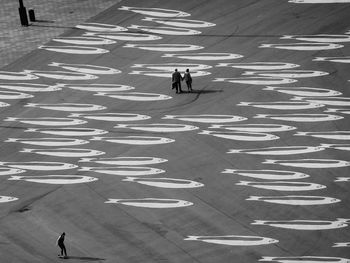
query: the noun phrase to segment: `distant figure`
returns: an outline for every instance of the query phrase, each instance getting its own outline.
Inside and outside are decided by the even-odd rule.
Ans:
[[[186,73],[185,71],[184,76],[182,79],[183,81],[184,79],[187,85],[188,91],[191,92],[192,90],[192,78],[189,72],[189,69],[186,69]]]
[[[61,254],[58,256],[63,257],[63,253],[64,254],[64,258],[67,258],[67,254],[66,249],[64,243],[65,236],[65,232],[64,232],[58,237],[57,242],[57,244],[60,248],[61,250]]]
[[[182,92],[181,85],[182,77],[181,75],[177,70],[176,68],[172,75],[172,89],[176,88],[176,93],[180,93]]]

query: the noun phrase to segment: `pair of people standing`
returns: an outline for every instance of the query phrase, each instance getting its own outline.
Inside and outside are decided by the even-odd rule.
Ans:
[[[186,73],[185,71],[183,78],[181,75],[178,71],[176,68],[172,75],[172,89],[176,88],[176,93],[179,93],[183,92],[181,88],[181,81],[185,80],[188,89],[188,93],[192,91],[192,78],[189,72],[189,69],[186,69]]]

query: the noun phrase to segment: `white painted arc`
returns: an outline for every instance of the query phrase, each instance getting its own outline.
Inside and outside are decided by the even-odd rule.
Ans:
[[[8,100],[21,99],[25,99],[34,97],[33,95],[16,91],[0,91],[0,99]]]
[[[250,224],[255,225],[265,225],[280,228],[286,229],[301,230],[305,231],[324,230],[343,228],[348,226],[347,221],[345,220],[338,219],[334,221],[320,220],[266,220],[268,221],[262,220],[256,220],[252,223]]]
[[[66,118],[44,117],[32,118],[23,118],[8,117],[2,121],[15,121],[27,124],[37,125],[48,126],[62,126],[79,125],[87,123],[87,121],[82,120],[78,119]]]
[[[280,181],[259,182],[251,181],[241,181],[238,183],[236,183],[236,185],[245,186],[249,186],[262,189],[280,191],[307,191],[318,190],[326,188],[326,186],[324,185],[314,183],[302,182]]]
[[[26,107],[35,107],[44,109],[55,110],[64,111],[75,112],[79,112],[92,111],[103,110],[107,108],[104,106],[92,104],[69,103],[56,103],[52,104],[36,103],[29,103],[23,106]]]
[[[138,114],[134,113],[114,113],[108,112],[110,113],[93,113],[89,114],[77,113],[70,114],[69,117],[78,117],[88,119],[97,120],[108,121],[119,122],[138,121],[150,119],[151,117],[147,115]]]
[[[193,181],[189,180],[180,179],[168,178],[143,178],[127,177],[127,178],[122,180],[122,181],[129,182],[134,182],[145,185],[150,186],[162,188],[177,189],[185,189],[192,188],[203,187],[204,185],[198,182]]]
[[[77,168],[79,166],[72,164],[68,163],[56,162],[35,162],[31,161],[29,162],[0,162],[0,165],[4,165],[13,168],[38,171],[61,170],[64,170]]]
[[[304,78],[317,77],[329,75],[329,73],[327,72],[322,71],[302,70],[263,70],[259,71],[246,71],[241,75],[252,76],[263,76],[267,77],[286,78],[291,78],[289,79],[298,78]]]
[[[350,247],[350,242],[336,242],[338,243],[333,243],[335,244],[331,247]]]
[[[329,121],[333,121],[343,119],[344,117],[336,115],[326,114],[258,114],[252,118],[265,118],[270,119],[287,121],[300,122],[312,122]]]
[[[54,147],[73,146],[86,144],[90,142],[88,141],[79,139],[69,138],[58,138],[50,137],[48,138],[9,138],[4,142],[16,142],[24,144],[35,145],[39,146]]]
[[[0,167],[0,176],[9,175],[18,174],[26,172],[26,170],[14,168],[4,167]]]
[[[149,34],[140,33],[122,32],[114,33],[116,32],[88,32],[83,35],[90,36],[96,36],[100,37],[114,40],[127,41],[148,41],[159,40],[163,38],[160,36]]]
[[[350,42],[350,36],[348,35],[341,35],[323,34],[317,34],[313,35],[286,35],[280,38],[281,39],[293,39],[301,41],[317,42],[324,43],[335,43]]]
[[[83,23],[75,26],[76,28],[90,31],[101,32],[114,32],[127,31],[127,29],[123,27],[115,25],[110,24],[96,23]]]
[[[132,71],[128,74],[135,75],[142,75],[156,77],[169,78],[170,75],[171,77],[172,71],[158,70],[149,70],[141,71],[135,70],[133,71]],[[210,75],[211,73],[207,71],[193,71],[189,73],[191,73],[191,77],[200,77]]]
[[[166,115],[161,119],[173,119],[178,120],[191,122],[206,123],[224,123],[237,122],[247,120],[247,118],[246,117],[231,115],[225,115],[205,114],[199,114],[197,115]]]
[[[231,235],[227,235],[225,236],[189,236],[183,240],[185,240],[200,241],[208,243],[223,245],[236,246],[249,246],[266,245],[275,243],[279,242],[278,240],[264,237],[256,236],[247,236]]]
[[[285,205],[301,206],[322,205],[327,205],[340,202],[342,200],[331,197],[317,196],[292,195],[288,195],[286,196],[251,196],[245,200],[252,201],[261,201],[269,203]]]
[[[275,135],[266,133],[244,132],[236,131],[220,132],[203,130],[202,132],[198,133],[199,134],[210,135],[221,138],[234,140],[243,141],[266,141],[275,140],[279,139],[279,137]]]
[[[95,74],[99,75],[108,74],[117,74],[121,73],[121,71],[117,69],[103,66],[90,65],[86,64],[71,64],[63,63],[51,62],[51,63],[47,65],[52,66],[54,66],[63,68],[63,69],[86,74]]]
[[[48,134],[63,136],[90,136],[100,135],[108,133],[109,132],[101,129],[87,128],[30,128],[24,131],[27,132],[37,132],[41,133]]]
[[[163,163],[168,161],[167,159],[154,157],[112,157],[108,158],[84,158],[78,161],[81,162],[91,162],[101,164],[111,165],[128,166],[136,166],[141,165],[139,166],[147,165]]]
[[[21,180],[29,182],[37,183],[52,184],[60,184],[64,185],[68,184],[87,183],[93,182],[98,180],[98,178],[91,177],[89,176],[69,175],[44,175],[40,176],[13,176],[7,180]]]
[[[172,54],[166,53],[168,54],[165,54],[161,57],[167,57],[165,58],[172,57],[179,58],[183,59],[209,61],[224,60],[228,60],[242,58],[243,56],[239,54],[227,53],[182,53]]]
[[[187,201],[175,199],[170,199],[150,198],[145,198],[141,199],[110,199],[104,203],[110,203],[121,204],[125,205],[130,206],[145,208],[157,208],[161,209],[170,208],[174,208],[185,207],[193,205],[193,203]]]
[[[90,149],[74,148],[64,148],[44,149],[29,149],[25,148],[19,152],[30,153],[34,153],[44,155],[54,156],[61,157],[81,157],[79,158],[85,157],[96,156],[105,154],[105,152]]]
[[[303,159],[283,160],[272,160],[269,159],[265,160],[264,164],[277,164],[285,166],[297,167],[310,168],[332,168],[345,167],[350,166],[350,162],[342,160],[328,159]]]
[[[332,106],[350,106],[350,97],[327,97],[317,98],[301,97],[295,96],[297,97],[293,97],[292,100],[297,100],[295,101],[301,100],[305,100],[314,103],[319,103]]]
[[[133,7],[123,6],[118,10],[131,11],[135,13],[157,17],[171,18],[176,17],[185,17],[190,16],[190,14],[185,12],[171,9],[154,8],[138,7]]]
[[[350,56],[345,56],[341,57],[316,57],[312,60],[315,61],[323,61],[339,63],[350,63]]]
[[[145,102],[152,101],[156,101],[167,100],[172,99],[172,97],[164,94],[151,93],[131,92],[121,92],[109,93],[103,92],[99,92],[93,95],[100,96],[107,96],[107,97],[119,99],[133,101],[147,101]]]
[[[212,81],[217,82],[226,82],[243,84],[256,85],[275,85],[288,84],[293,83],[298,81],[295,79],[282,78],[266,77],[260,76],[262,77],[251,76],[247,76],[249,77],[226,78],[217,78]]]
[[[150,17],[145,17],[146,18],[142,19],[144,21],[148,21],[162,24],[174,27],[193,28],[201,28],[212,27],[216,25],[216,24],[204,21],[199,20],[179,19],[180,18],[165,19]]]
[[[297,101],[275,101],[271,102],[241,102],[236,106],[250,106],[258,108],[272,109],[281,110],[297,110],[312,109],[324,107],[325,105],[318,103],[307,102]]]
[[[298,67],[300,67],[301,66],[297,64],[278,62],[245,62],[247,63],[240,62],[237,62],[233,63],[220,63],[215,67],[229,67],[242,69],[253,70],[275,70],[290,69]]]
[[[317,152],[325,150],[325,148],[324,147],[316,146],[287,146],[285,147],[268,147],[264,148],[246,149],[231,149],[227,152],[230,153],[241,153],[257,155],[284,155],[303,154]]]
[[[325,111],[323,112],[338,112],[344,114],[350,114],[350,109],[348,108],[329,108]]]
[[[341,131],[337,130],[339,131],[333,131],[315,132],[298,132],[293,136],[309,136],[317,138],[331,139],[336,140],[350,140],[350,131]]]
[[[146,131],[153,132],[166,132],[164,133],[173,132],[178,132],[191,131],[199,129],[199,127],[193,126],[192,125],[176,124],[155,123],[151,124],[119,124],[113,127],[116,128],[126,128],[134,130]]]
[[[90,74],[82,73],[78,72],[66,71],[47,71],[29,70],[25,70],[25,72],[41,77],[54,79],[67,80],[87,80],[96,79],[99,77],[98,76]]]
[[[66,37],[54,38],[52,39],[53,41],[63,43],[77,45],[105,45],[114,44],[117,42],[112,40],[96,37],[78,36],[80,37]]]
[[[132,29],[141,30],[146,32],[151,33],[163,35],[176,35],[180,36],[191,35],[196,35],[201,34],[201,32],[197,30],[190,29],[184,28],[169,27],[149,26],[136,25],[132,25],[127,28]]]
[[[342,95],[342,93],[338,91],[329,89],[316,88],[308,87],[285,87],[268,86],[262,90],[269,90],[276,91],[282,93],[298,96],[311,96],[322,97],[337,96]]]
[[[121,136],[117,137],[94,137],[90,140],[98,140],[111,142],[116,143],[132,145],[152,145],[165,144],[175,142],[175,140],[173,139],[161,137],[147,136]]]
[[[165,170],[150,167],[132,166],[104,166],[102,167],[82,167],[78,170],[81,171],[92,171],[98,173],[113,175],[124,176],[136,176],[153,175],[158,174],[165,173]]]
[[[312,256],[306,256],[286,257],[268,257],[264,256],[263,258],[258,261],[265,262],[269,262],[290,263],[348,263],[350,259],[345,258],[335,257]],[[295,0],[298,1],[303,1],[301,0]],[[319,1],[321,0],[316,0]]]
[[[40,49],[44,49],[44,50],[56,52],[61,53],[71,54],[84,55],[104,54],[109,52],[109,50],[101,48],[92,47],[80,46],[41,46],[37,47]]]
[[[0,196],[0,203],[5,203],[18,200],[18,198],[9,196]]]
[[[304,173],[298,172],[289,171],[277,170],[243,170],[229,169],[225,169],[222,173],[228,174],[232,174],[249,177],[258,179],[271,180],[290,180],[301,179],[305,178],[310,177],[309,175]]]
[[[38,79],[39,77],[34,75],[29,72],[25,71],[21,72],[20,72],[0,71],[0,79],[3,80],[14,80],[18,81],[27,80],[31,80]]]
[[[223,129],[232,131],[251,132],[263,133],[268,132],[280,132],[289,131],[297,129],[296,127],[292,126],[276,124],[235,124],[231,125],[225,124],[227,125],[213,125],[208,128],[219,129]]]
[[[173,52],[190,51],[202,49],[205,47],[195,45],[185,44],[127,44],[122,47],[131,48],[138,48],[144,50],[154,51],[167,52]]]
[[[130,86],[117,84],[95,84],[97,83],[91,84],[63,84],[59,83],[58,86],[64,88],[69,88],[75,90],[87,91],[96,92],[115,92],[126,91],[135,89],[135,88]]]
[[[48,92],[61,90],[61,88],[56,85],[35,84],[33,83],[0,83],[0,88],[2,89],[6,89],[18,91],[23,92]]]
[[[204,64],[184,63],[161,63],[159,64],[135,64],[130,68],[144,68],[157,70],[168,71],[174,72],[172,71],[176,68],[180,72],[184,71],[189,68],[191,72],[194,71],[211,69],[213,67],[212,66]]]
[[[333,149],[342,150],[350,151],[350,144],[321,144],[321,147],[329,148]]]
[[[316,42],[316,43],[305,42],[301,42],[299,43],[294,43],[274,44],[262,44],[258,47],[261,48],[273,48],[290,50],[297,51],[312,51],[329,50],[343,48],[344,46],[339,44],[329,43],[320,43]]]

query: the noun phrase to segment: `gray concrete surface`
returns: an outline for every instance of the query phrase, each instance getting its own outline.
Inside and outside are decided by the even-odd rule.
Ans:
[[[263,44],[306,42],[279,39],[284,35],[343,34],[349,30],[347,20],[350,8],[349,4],[295,4],[279,0],[253,1],[155,1],[124,0],[95,17],[90,22],[111,24],[126,27],[134,24],[152,26],[156,23],[142,21],[144,15],[118,9],[122,6],[174,9],[192,14],[185,18],[215,23],[216,27],[198,28],[203,34],[191,36],[177,36],[161,35],[164,39],[137,43],[148,44],[166,43],[199,45],[206,48],[198,51],[172,52],[147,51],[123,46],[135,42],[119,41],[115,44],[94,46],[107,49],[109,53],[93,55],[74,55],[39,49],[21,58],[5,68],[13,73],[28,70],[61,70],[47,65],[53,62],[118,68],[123,73],[112,75],[100,75],[96,80],[59,80],[42,77],[28,81],[1,80],[6,83],[22,82],[51,85],[56,83],[73,84],[118,84],[134,86],[137,92],[149,92],[173,96],[170,100],[151,102],[138,102],[98,96],[91,92],[74,90],[66,88],[56,92],[31,93],[35,97],[19,100],[6,101],[12,106],[1,108],[1,118],[14,117],[53,117],[66,118],[71,112],[24,107],[28,103],[90,103],[108,107],[103,112],[148,114],[152,119],[132,123],[148,124],[155,123],[171,123],[195,125],[200,128],[194,131],[157,133],[114,128],[119,123],[85,119],[89,122],[75,127],[96,128],[108,131],[105,137],[133,135],[158,136],[175,139],[175,142],[162,145],[136,146],[92,140],[92,136],[78,136],[90,142],[73,148],[86,148],[107,152],[100,157],[151,156],[168,159],[168,162],[148,166],[167,170],[164,174],[149,176],[191,180],[203,183],[204,187],[188,189],[167,189],[122,181],[123,177],[75,169],[59,171],[26,171],[22,176],[67,175],[90,176],[100,179],[90,183],[65,185],[9,180],[10,175],[1,176],[0,195],[18,197],[17,201],[0,204],[0,249],[3,262],[60,262],[55,242],[60,232],[67,232],[66,243],[70,262],[179,262],[183,263],[242,262],[257,262],[264,257],[300,257],[304,256],[349,258],[348,247],[332,247],[336,243],[350,241],[349,226],[324,230],[300,230],[252,224],[255,220],[308,220],[335,221],[339,218],[348,218],[349,205],[348,182],[334,182],[336,178],[349,176],[349,166],[336,168],[305,168],[262,163],[267,159],[287,160],[302,159],[332,159],[349,161],[349,152],[330,148],[317,152],[293,155],[270,155],[228,154],[229,149],[250,149],[257,148],[347,143],[349,141],[294,135],[298,132],[349,131],[348,114],[337,113],[342,120],[319,122],[298,122],[253,118],[258,114],[323,114],[328,106],[307,110],[279,110],[237,106],[241,102],[259,102],[290,101],[293,96],[273,91],[262,90],[267,86],[212,81],[218,78],[230,78],[241,77],[245,70],[226,67],[216,67],[217,63],[246,62],[279,62],[300,64],[297,69],[323,71],[330,75],[310,78],[298,78],[296,83],[273,86],[325,88],[342,92],[341,97],[349,97],[349,64],[312,61],[316,57],[346,57],[350,52],[349,44],[345,42],[343,48],[319,51],[297,51],[258,47]],[[274,133],[281,139],[268,141],[254,141],[232,140],[198,134],[202,130],[208,130],[211,124],[161,119],[166,115],[181,114],[229,114],[247,117],[246,121],[231,124],[278,124],[295,126],[296,130]],[[134,70],[133,64],[152,64],[156,63],[196,63],[210,65],[210,75],[194,78],[193,88],[196,92],[176,95],[170,88],[170,78],[128,74]],[[238,175],[220,173],[226,169],[254,169],[287,170],[309,174],[308,178],[288,181],[323,184],[326,188],[310,191],[293,191],[273,190],[237,185],[241,181],[248,181],[266,183],[270,181]],[[1,161],[8,162],[36,161],[70,163],[80,166],[104,166],[100,164],[78,162],[80,158],[50,156],[19,152],[24,148],[53,148],[3,142],[0,151]],[[334,197],[342,201],[337,203],[309,206],[287,205],[245,200],[252,196],[284,196],[288,195]],[[105,203],[109,198],[116,199],[153,198],[178,199],[193,202],[191,206],[165,209],[145,208]],[[185,240],[188,236],[226,236],[230,235],[272,238],[280,242],[263,245],[227,245]],[[224,61],[203,61],[161,57],[165,53],[183,53],[188,52],[225,52],[244,55],[240,59]],[[16,122],[3,122],[1,129],[2,141],[11,138],[60,137],[36,132],[24,132],[27,128],[44,127]],[[81,36],[84,31],[80,29],[68,29],[61,37]],[[47,45],[64,46],[64,44],[51,41]],[[314,262],[325,262],[321,258]]]

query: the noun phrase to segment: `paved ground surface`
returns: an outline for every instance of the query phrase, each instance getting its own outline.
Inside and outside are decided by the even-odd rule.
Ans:
[[[323,262],[330,256],[329,262],[348,262],[343,258],[349,258],[350,231],[347,225],[350,198],[348,192],[349,161],[348,140],[333,132],[349,130],[347,98],[349,94],[349,64],[329,61],[312,61],[317,57],[349,57],[350,45],[339,38],[347,40],[349,4],[294,4],[283,0],[249,1],[154,1],[125,0],[98,15],[88,22],[122,26],[139,25],[151,27],[164,25],[141,19],[166,13],[168,17],[158,17],[158,22],[165,23],[177,21],[202,33],[198,35],[160,35],[162,39],[151,41],[118,41],[113,44],[96,45],[70,44],[54,41],[47,43],[47,49],[39,49],[19,59],[0,74],[2,85],[16,83],[19,90],[34,97],[21,99],[5,100],[5,96],[25,96],[17,93],[0,93],[0,100],[11,105],[1,109],[2,126],[1,133],[3,141],[14,138],[17,142],[3,142],[0,151],[1,161],[5,162],[0,187],[0,195],[19,199],[0,203],[0,249],[3,262],[60,262],[55,242],[59,234],[65,230],[69,262],[257,262],[263,258],[268,262],[304,262],[309,257],[314,257],[311,262]],[[134,168],[97,163],[71,156],[79,149],[103,151],[104,155],[89,158],[138,157],[157,157],[169,160],[163,163],[143,165],[166,171],[160,174],[137,176]],[[299,65],[289,77],[299,82],[285,84],[280,78],[258,78],[254,85],[243,67],[253,64],[239,64],[241,68],[217,67],[218,63],[233,63],[280,62],[277,66]],[[182,63],[191,70],[194,77],[193,93],[176,94],[170,87],[170,77],[161,77],[163,71],[154,72],[151,65],[138,68],[136,64],[160,64],[165,69],[164,63]],[[267,131],[263,133],[235,132],[222,128],[208,128],[226,116],[233,115],[248,118],[239,122],[220,123],[233,126],[251,124],[272,124],[281,129],[288,125],[296,129],[285,131]],[[103,86],[97,84],[129,85],[136,89],[127,92],[157,93],[173,97],[167,100],[139,101],[115,98],[126,94],[114,91],[104,96],[94,96]],[[69,118],[84,120],[88,123],[68,127],[99,129],[109,132],[102,135],[83,134],[95,130],[66,130],[64,135],[58,126],[47,126],[53,121],[69,117],[80,104],[102,105],[106,109],[84,112]],[[120,139],[124,136],[154,136],[176,140],[168,144],[134,145],[92,139],[99,136]],[[114,127],[119,124],[138,124],[143,130],[156,123],[197,126],[197,130],[178,132],[154,132]],[[199,22],[189,25],[190,21],[174,20],[169,11],[144,14],[136,12],[153,10],[145,9],[122,10],[121,6],[180,10],[191,15],[177,18],[205,21],[216,25],[209,27],[198,27]],[[94,120],[87,117],[99,113],[123,113],[147,115],[149,119],[127,122]],[[161,44],[202,45],[203,49],[191,51],[157,51],[132,48],[130,43],[155,49]],[[37,145],[40,138],[55,138],[63,145],[67,138],[87,140],[87,144],[72,146]],[[197,122],[189,120],[163,119],[164,115],[195,115],[214,114],[217,120]],[[199,53],[216,53],[216,60],[185,59],[163,55]],[[305,35],[327,34],[319,44],[305,40],[279,39],[284,35]],[[299,43],[314,49],[307,51],[261,47],[265,44],[280,44]],[[284,91],[307,95],[313,90],[313,97],[292,101],[293,95],[275,91],[264,90],[267,86],[282,87]],[[59,40],[69,41],[82,36],[87,30],[75,28],[64,32]],[[45,88],[59,83],[62,89],[50,92],[27,91],[33,84],[41,84]],[[327,106],[305,103],[325,93],[340,97],[328,99]],[[73,169],[49,170],[52,161],[80,166]],[[7,167],[18,167],[40,161],[44,168],[33,163],[15,177]],[[226,153],[233,149],[261,149],[262,155],[247,153]],[[113,168],[114,174],[98,173],[81,167]],[[134,175],[132,183],[116,173],[124,168]],[[314,50],[328,40],[344,46],[327,46],[334,49]],[[94,91],[78,90],[69,87],[93,83]],[[289,120],[284,114],[303,114],[304,122]],[[240,58],[223,60],[218,53],[241,54]],[[245,174],[222,173],[225,169],[248,170]],[[277,115],[283,119],[255,118],[258,114]],[[254,77],[274,73],[254,68]],[[249,84],[238,83],[229,78],[248,77]],[[204,130],[213,130],[217,136],[229,135],[229,139],[200,133]],[[300,101],[295,106],[312,108],[308,109],[285,109],[294,101]],[[303,153],[293,154],[289,146],[302,146]],[[336,145],[316,149],[322,144],[345,144],[342,151]],[[85,180],[87,176],[96,181],[81,183],[72,183],[77,179]],[[302,74],[319,74],[329,73],[323,76],[300,78]],[[119,74],[106,74],[109,67],[120,70]],[[74,103],[67,111],[62,111],[62,103]],[[42,108],[44,103],[60,107],[53,110]],[[36,122],[40,116],[51,118],[40,125]],[[201,183],[202,187],[184,188],[194,182]],[[241,102],[257,102],[254,106],[240,106]],[[273,156],[269,147],[281,147]],[[48,155],[51,151],[64,154],[60,157]],[[79,54],[67,54],[66,46],[72,46],[70,51]],[[298,178],[300,173],[305,173],[310,177]],[[318,205],[305,205],[313,199]],[[169,181],[175,188],[164,188]],[[330,113],[328,108],[344,110]],[[147,71],[142,74],[128,74],[136,71]],[[119,199],[114,203],[105,203],[110,199]],[[305,134],[301,132],[322,132],[318,134]],[[196,72],[195,67],[202,68],[202,73]],[[280,102],[274,110],[272,102]],[[78,72],[91,73],[95,78]],[[138,28],[129,31],[143,33]],[[87,51],[99,54],[80,54]],[[274,74],[284,73],[279,68]],[[28,80],[24,79],[34,76],[39,78]],[[158,208],[171,205],[175,208]]]
[[[34,9],[37,22],[29,22],[30,27],[21,27],[21,25],[18,11],[19,1],[11,1],[1,0],[2,14],[0,18],[0,59],[1,57],[0,68],[1,68],[13,62],[24,55],[34,50],[40,45],[44,44],[54,37],[59,35],[73,27],[77,24],[90,18],[96,15],[119,1],[113,0],[106,0],[102,1],[90,0],[79,0],[45,1],[44,5],[42,1],[34,0],[28,0],[22,1],[27,10]]]

